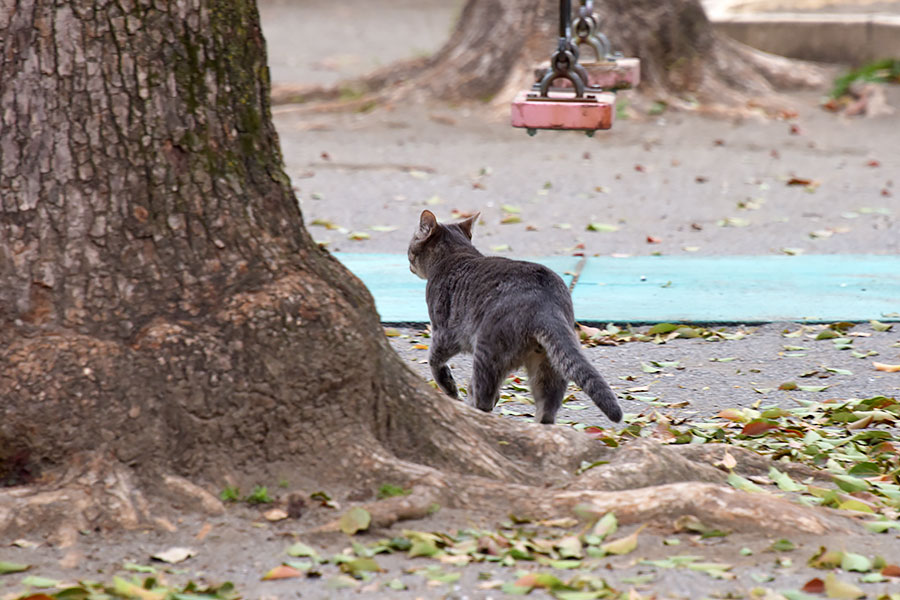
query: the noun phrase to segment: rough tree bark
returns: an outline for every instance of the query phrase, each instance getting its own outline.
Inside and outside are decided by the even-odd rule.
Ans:
[[[436,393],[404,366],[386,343],[372,300],[364,286],[309,237],[285,173],[271,120],[264,44],[253,0],[180,0],[162,4],[148,0],[85,4],[76,0],[4,0],[0,12],[0,347],[0,483],[0,535],[36,528],[54,531],[63,543],[81,529],[169,525],[149,489],[206,511],[222,510],[212,491],[230,481],[247,484],[287,475],[295,486],[339,484],[345,490],[391,480],[419,490],[404,506],[385,505],[380,522],[419,514],[433,502],[472,507],[515,501],[527,512],[567,511],[575,499],[620,504],[651,493],[643,507],[664,512],[665,492],[653,487],[621,497],[609,480],[639,487],[700,478],[721,492],[722,474],[701,459],[675,450],[626,454],[589,480],[573,478],[576,465],[613,452],[573,430],[514,422],[468,409]],[[846,526],[825,513],[803,513],[813,530]],[[650,463],[681,460],[678,470]],[[679,511],[701,511],[686,498]]]
[[[822,86],[825,81],[820,67],[764,53],[715,32],[698,0],[595,0],[595,9],[602,21],[601,30],[609,37],[614,49],[641,59],[642,79],[640,91],[644,96],[686,106],[699,102],[709,105],[743,105],[750,101],[763,104],[780,88]],[[451,101],[495,99],[506,104],[517,91],[533,83],[534,66],[548,59],[556,43],[559,0],[467,0],[456,27],[447,43],[431,57],[394,64],[351,84],[389,99],[411,93]],[[339,89],[285,85],[274,89],[273,100],[277,103],[337,98]],[[592,58],[591,51],[585,50],[586,58]],[[372,101],[369,97],[355,103]]]

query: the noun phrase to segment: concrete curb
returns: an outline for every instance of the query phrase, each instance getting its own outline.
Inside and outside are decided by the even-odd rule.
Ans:
[[[844,14],[776,13],[757,13],[736,15],[717,15],[712,22],[715,29],[741,42],[764,51],[783,56],[815,61],[841,63],[860,64],[883,58],[900,58],[900,15]]]

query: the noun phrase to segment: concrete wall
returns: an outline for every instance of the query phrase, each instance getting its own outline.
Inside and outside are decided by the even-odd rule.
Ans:
[[[756,14],[721,16],[713,22],[717,30],[753,47],[778,55],[809,60],[840,63],[859,64],[882,58],[900,58],[900,16],[890,15],[818,14],[788,13],[784,14]]]

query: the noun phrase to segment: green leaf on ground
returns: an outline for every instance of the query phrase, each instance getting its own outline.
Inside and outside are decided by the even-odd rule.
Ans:
[[[625,537],[606,543],[601,546],[601,549],[608,554],[621,555],[629,553],[636,549],[638,545],[638,536],[640,532],[647,525],[642,525],[633,533]]]
[[[4,574],[20,572],[27,570],[32,567],[30,565],[19,563],[3,561],[0,561],[0,575]]]
[[[318,561],[320,558],[316,550],[309,546],[301,542],[296,542],[289,547],[286,552],[289,556],[296,557],[308,557]]]
[[[765,490],[751,481],[733,472],[728,474],[727,482],[734,487],[740,490],[748,492],[760,492],[765,493]]]
[[[619,227],[615,225],[611,224],[602,223],[596,222],[590,222],[586,227],[586,231],[601,232],[613,232],[618,231]]]
[[[828,573],[825,578],[824,583],[825,592],[827,597],[840,600],[853,600],[865,596],[865,593],[858,587],[852,584],[837,579],[834,573]]]
[[[805,491],[807,486],[795,482],[788,474],[780,472],[774,467],[770,467],[769,476],[773,481],[782,491],[791,492]]]
[[[339,527],[346,535],[352,535],[358,532],[368,529],[371,520],[371,516],[368,511],[360,507],[353,507],[339,518]]]
[[[57,580],[45,577],[33,575],[24,577],[20,582],[20,585],[37,588],[54,588],[59,586],[60,582]]]
[[[873,565],[871,560],[862,555],[850,552],[844,552],[841,561],[841,568],[846,571],[868,572],[872,569]]]
[[[781,552],[785,552],[792,551],[796,549],[796,545],[788,539],[782,538],[771,544],[769,548],[772,551]]]

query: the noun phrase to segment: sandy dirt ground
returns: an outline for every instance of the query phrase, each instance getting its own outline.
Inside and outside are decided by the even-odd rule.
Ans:
[[[308,228],[331,250],[362,252],[403,252],[420,212],[427,207],[446,221],[456,211],[482,211],[475,242],[483,251],[515,256],[566,254],[779,254],[784,252],[894,254],[900,251],[900,114],[847,120],[819,109],[820,91],[785,96],[781,119],[754,115],[721,120],[660,109],[659,114],[619,120],[613,130],[593,136],[541,132],[534,138],[508,127],[495,106],[393,105],[365,113],[312,113],[302,107],[280,106],[274,112],[288,170],[298,194]],[[37,538],[22,547],[2,544],[0,559],[32,564],[29,573],[0,576],[0,599],[19,594],[23,575],[108,581],[114,574],[129,574],[126,564],[151,565],[150,555],[173,546],[191,546],[197,555],[173,567],[153,562],[157,575],[171,581],[233,581],[245,598],[501,598],[500,591],[478,589],[485,579],[514,579],[516,572],[485,564],[469,565],[456,582],[436,585],[411,572],[431,563],[394,554],[377,560],[387,571],[353,588],[335,588],[337,567],[326,566],[322,578],[261,582],[261,575],[287,558],[286,547],[300,539],[326,554],[340,552],[351,543],[345,535],[310,534],[309,529],[339,514],[331,508],[313,507],[300,521],[266,522],[257,508],[233,505],[226,516],[207,519],[188,514],[174,519],[177,532],[134,531],[107,537],[85,530],[73,546],[61,548]],[[724,408],[757,403],[791,406],[804,399],[897,395],[900,375],[874,372],[870,356],[855,358],[852,353],[878,352],[877,360],[900,363],[900,333],[857,326],[852,350],[838,350],[829,340],[783,338],[794,324],[772,324],[743,329],[748,337],[734,341],[674,340],[663,345],[637,342],[588,350],[591,359],[624,398],[625,412],[668,411],[676,418],[705,419]],[[330,84],[397,59],[434,51],[447,34],[460,3],[396,1],[296,2],[269,0],[261,5],[274,82]],[[778,536],[733,535],[703,540],[658,524],[643,532],[638,552],[597,562],[594,569],[622,592],[634,586],[644,598],[749,597],[751,589],[796,589],[815,575],[805,564],[821,545],[873,555],[900,556],[900,539],[894,534],[827,539],[791,535],[797,549],[784,555],[765,550]],[[394,536],[405,527],[426,531],[465,527],[495,529],[505,516],[502,507],[486,507],[482,515],[444,509],[425,520],[359,536],[365,542]],[[674,554],[694,554],[734,564],[735,579],[718,579],[686,569],[649,569],[638,560]],[[412,346],[428,342],[419,329],[405,329],[390,341],[404,360],[427,380],[426,351]],[[589,401],[574,391],[559,420],[609,426]],[[498,418],[529,418],[530,404],[513,400],[497,408]],[[817,392],[771,390],[786,381],[812,381],[829,389]],[[375,490],[328,490],[339,501],[373,499]],[[292,475],[285,472],[284,483],[261,481],[276,497],[291,489]],[[870,598],[899,589],[896,583],[864,584]],[[470,361],[463,356],[451,362],[461,383],[469,378]],[[641,366],[652,361],[680,364],[647,374]],[[588,222],[615,225],[615,232],[586,231]],[[384,587],[396,578],[409,588],[403,592]],[[650,573],[653,577],[644,585],[624,582]],[[900,108],[900,93],[889,89],[889,102]],[[520,216],[520,223],[502,224],[508,215]],[[368,239],[351,240],[353,232],[366,232]]]

